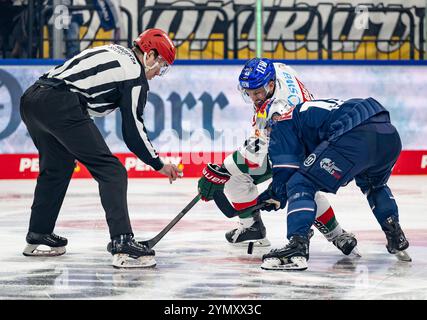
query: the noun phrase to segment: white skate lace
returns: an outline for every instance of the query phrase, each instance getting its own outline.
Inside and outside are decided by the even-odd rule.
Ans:
[[[233,242],[236,242],[239,236],[247,230],[250,230],[252,227],[253,226],[245,227],[245,225],[241,222],[239,220],[237,228],[233,236],[232,237]]]
[[[337,247],[342,248],[343,245],[350,239],[354,238],[354,234],[350,233],[344,231],[343,233],[338,236],[332,241]]]

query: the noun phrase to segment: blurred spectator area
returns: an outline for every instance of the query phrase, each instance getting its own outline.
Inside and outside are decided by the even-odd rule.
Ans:
[[[121,0],[61,0],[61,5],[55,6],[55,0],[38,0],[10,1],[0,0],[1,30],[0,44],[2,49],[1,56],[5,58],[53,58],[54,28],[60,29],[62,33],[60,48],[62,57],[70,57],[89,47],[93,47],[110,43],[116,43],[126,46],[130,46],[132,41],[132,18],[130,12],[120,5]]]
[[[16,58],[29,56],[28,55],[22,47],[23,43],[19,39],[25,37],[27,30],[25,13],[27,13],[26,7],[23,3],[23,1],[0,0],[0,41],[1,57],[6,58]]]
[[[326,0],[321,2],[312,0],[264,0],[262,15],[262,42],[263,56],[275,59],[316,60],[328,59],[333,60],[349,59],[354,60],[426,60],[426,0],[353,1],[347,0]],[[255,30],[255,0],[215,1],[207,0],[62,0],[62,8],[66,8],[69,21],[64,31],[60,50],[64,57],[71,56],[86,48],[111,43],[130,46],[134,37],[145,29],[154,27],[161,28],[168,32],[176,44],[178,59],[247,59],[255,56],[256,45]],[[53,29],[58,21],[62,23],[64,12],[53,7],[53,0],[0,1],[1,5],[0,16],[2,58],[21,57],[51,58],[53,50]]]

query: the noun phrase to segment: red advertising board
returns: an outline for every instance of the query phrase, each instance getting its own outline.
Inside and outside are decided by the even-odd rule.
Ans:
[[[39,160],[37,154],[0,154],[0,179],[32,179],[38,177],[39,167]],[[227,154],[218,152],[216,153],[203,152],[197,153],[194,152],[190,153],[180,153],[160,154],[164,162],[170,162],[179,166],[184,172],[184,177],[199,177],[204,166],[209,162],[216,163],[221,163]],[[410,175],[427,174],[427,151],[402,151],[402,152],[393,170],[393,174]],[[125,167],[130,178],[155,178],[161,176],[149,166],[145,164],[131,153],[121,153],[116,155]],[[91,176],[87,169],[81,164],[77,162],[73,178],[90,178]]]

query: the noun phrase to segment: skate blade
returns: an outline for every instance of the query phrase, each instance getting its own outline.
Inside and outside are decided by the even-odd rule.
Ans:
[[[156,262],[154,258],[154,256],[142,256],[136,259],[134,258],[129,257],[129,255],[125,254],[116,254],[114,255],[113,256],[113,260],[112,265],[116,268],[149,268],[154,267],[156,266]]]
[[[63,255],[66,251],[65,247],[52,247],[44,245],[37,245],[27,244],[23,252],[24,257],[25,256],[36,256],[43,257],[58,256]]]
[[[359,251],[357,246],[355,246],[348,256],[351,257],[358,258],[362,257],[362,256]]]
[[[253,244],[253,247],[267,247],[271,245],[270,241],[266,238],[262,239],[254,240],[248,240],[240,242],[234,243],[228,243],[231,245],[235,247],[243,247],[247,248],[250,242],[254,243]]]
[[[412,261],[412,259],[409,255],[405,250],[401,250],[403,251],[399,251],[394,254],[399,261],[410,262]]]
[[[261,268],[265,270],[286,271],[302,271],[307,269],[308,267],[306,258],[302,257],[291,257],[289,262],[283,262],[281,259],[277,258],[268,258],[264,260],[261,266]]]

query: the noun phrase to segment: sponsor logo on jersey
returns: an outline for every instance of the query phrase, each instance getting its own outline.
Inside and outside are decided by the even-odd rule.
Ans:
[[[301,103],[301,100],[299,96],[295,94],[291,95],[289,95],[287,101],[289,105],[294,106],[299,105],[297,104]]]
[[[284,72],[283,73],[283,74],[286,80],[285,81],[289,91],[290,92],[293,94],[299,94],[297,84],[295,83],[296,78],[292,75],[290,73]]]
[[[287,72],[283,71],[282,73],[284,77],[285,83],[287,87],[289,94],[287,99],[287,103],[292,106],[296,106],[298,104],[302,102],[301,99],[301,95],[300,86],[298,81],[296,77],[295,77],[291,74]],[[304,95],[302,95],[303,97],[304,99]]]
[[[292,107],[292,108],[279,117],[278,116],[277,121],[291,120],[293,117],[293,111],[295,107]]]
[[[316,159],[316,155],[313,153],[309,155],[305,160],[303,164],[304,164],[304,166],[308,167],[312,165],[315,161]]]
[[[325,170],[335,178],[337,179],[337,180],[341,178],[341,176],[340,172],[342,172],[342,170],[338,168],[332,160],[328,158],[323,158],[320,162],[320,167]]]

